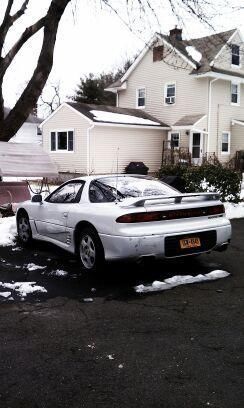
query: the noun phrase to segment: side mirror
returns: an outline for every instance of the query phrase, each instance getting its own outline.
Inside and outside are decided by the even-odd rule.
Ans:
[[[32,197],[31,201],[34,202],[36,202],[41,203],[42,201],[42,195],[40,194],[36,194]]]

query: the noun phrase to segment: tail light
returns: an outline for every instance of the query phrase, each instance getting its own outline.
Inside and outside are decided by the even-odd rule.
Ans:
[[[220,215],[225,213],[225,209],[223,205],[219,205],[206,207],[195,208],[174,210],[145,212],[125,214],[117,218],[116,221],[118,223],[129,223],[148,222],[169,220],[187,218],[207,216],[216,215]]]

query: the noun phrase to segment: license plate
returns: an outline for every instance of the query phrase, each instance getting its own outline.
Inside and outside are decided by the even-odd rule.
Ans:
[[[190,238],[182,239],[180,241],[180,245],[181,249],[183,249],[196,248],[201,246],[200,238],[196,237],[192,238]]]

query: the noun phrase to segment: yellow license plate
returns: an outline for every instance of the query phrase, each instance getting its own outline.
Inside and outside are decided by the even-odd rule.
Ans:
[[[200,238],[196,237],[192,238],[190,238],[182,239],[180,241],[180,245],[181,249],[183,249],[196,248],[201,246]]]

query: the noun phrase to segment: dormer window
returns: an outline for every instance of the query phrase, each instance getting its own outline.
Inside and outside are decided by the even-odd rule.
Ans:
[[[232,65],[239,67],[240,65],[240,46],[238,45],[232,44],[231,48],[232,52]]]
[[[165,83],[164,99],[165,105],[174,105],[176,100],[176,84],[174,83],[167,83],[166,85]]]
[[[137,108],[144,108],[145,106],[146,95],[146,91],[145,88],[141,88],[137,89]]]

